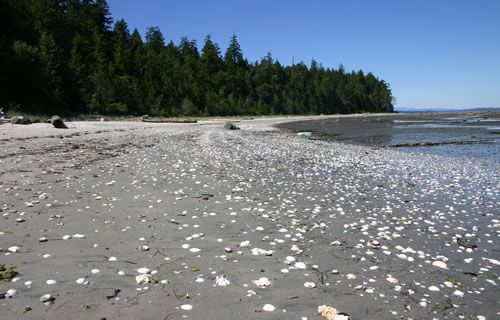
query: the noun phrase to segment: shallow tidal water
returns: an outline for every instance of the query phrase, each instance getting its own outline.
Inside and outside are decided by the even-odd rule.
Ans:
[[[309,121],[290,122],[279,126],[292,131],[312,131],[312,138],[323,139],[375,147],[386,147],[395,148],[414,153],[422,153],[460,157],[476,158],[481,160],[498,161],[500,157],[499,149],[500,137],[500,112],[490,112],[486,113],[436,113],[414,114],[399,114],[376,116],[362,116],[339,118],[333,118]]]

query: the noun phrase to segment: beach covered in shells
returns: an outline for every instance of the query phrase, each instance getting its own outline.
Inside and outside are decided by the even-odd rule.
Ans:
[[[238,121],[239,130],[225,130],[222,121],[203,121],[193,124],[122,122],[68,122],[68,130],[57,130],[46,124],[18,126],[0,125],[0,265],[14,268],[18,274],[0,283],[0,319],[425,319],[498,319],[500,315],[500,249],[499,164],[498,159],[461,157],[405,151],[401,148],[385,148],[305,138],[273,127],[288,119],[266,118]]]

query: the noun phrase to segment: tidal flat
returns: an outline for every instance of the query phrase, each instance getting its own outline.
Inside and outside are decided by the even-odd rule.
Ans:
[[[122,122],[67,122],[69,129],[59,131],[46,124],[20,126],[0,125],[0,233],[1,263],[19,273],[0,283],[0,319],[327,319],[318,313],[318,306],[332,306],[345,319],[405,319],[497,319],[500,315],[500,252],[499,177],[498,147],[458,156],[458,152],[419,152],[415,146],[389,146],[415,143],[407,140],[376,143],[355,143],[339,139],[319,139],[296,136],[297,127],[280,130],[276,126],[297,118],[259,118],[234,122],[241,130],[225,130],[223,121],[203,121],[193,124]],[[303,118],[308,120],[358,123],[351,132],[362,135],[362,129],[385,115],[359,115]],[[421,148],[445,148],[438,145]]]

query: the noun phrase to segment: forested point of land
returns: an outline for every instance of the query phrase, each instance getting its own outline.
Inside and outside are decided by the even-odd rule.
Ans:
[[[131,32],[123,19],[113,22],[106,0],[0,0],[0,107],[11,111],[42,114],[57,113],[69,115],[82,114],[182,116],[300,114],[321,114],[393,111],[393,99],[389,84],[371,74],[361,71],[346,72],[341,64],[337,69],[324,67],[314,60],[308,66],[302,62],[284,66],[269,53],[259,61],[250,62],[245,58],[234,34],[225,52],[207,35],[200,51],[195,41],[182,37],[177,44],[171,41],[167,42],[158,27],[149,27],[144,40],[136,29]]]

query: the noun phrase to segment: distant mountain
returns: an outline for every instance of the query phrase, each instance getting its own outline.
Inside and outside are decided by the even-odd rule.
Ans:
[[[404,113],[410,113],[431,112],[481,112],[496,111],[500,111],[500,107],[478,108],[461,109],[449,108],[422,108],[400,107],[395,107],[395,112]]]

